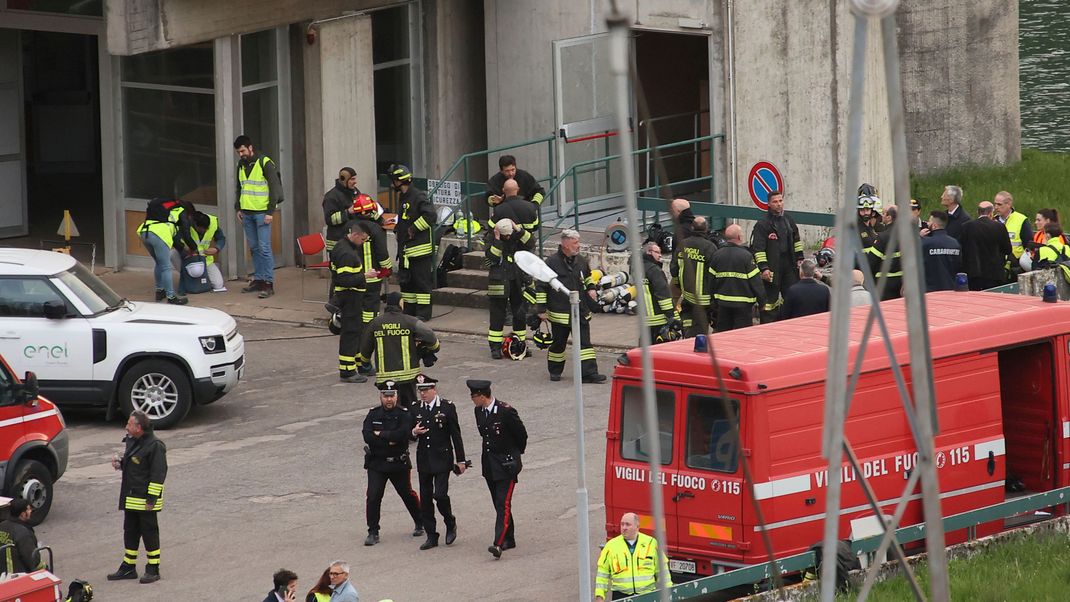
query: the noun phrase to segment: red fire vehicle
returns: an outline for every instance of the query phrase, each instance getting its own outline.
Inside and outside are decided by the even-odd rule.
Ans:
[[[829,315],[822,314],[712,335],[732,412],[726,413],[707,353],[694,351],[693,339],[652,346],[662,463],[660,477],[671,570],[687,577],[708,575],[769,559],[760,531],[766,530],[778,558],[804,551],[822,539],[828,471],[821,453]],[[989,293],[945,292],[926,295],[939,430],[934,441],[943,512],[947,515],[998,503],[1011,496],[1045,491],[1070,484],[1070,304],[1046,304],[1038,298]],[[918,458],[882,341],[874,336],[868,343],[860,377],[846,423],[846,433],[885,514],[890,515]],[[615,368],[609,416],[605,480],[606,531],[615,536],[622,512],[639,512],[644,531],[652,532],[639,351],[628,352],[628,363]],[[845,461],[840,519],[840,539],[850,536],[850,520],[873,516],[854,471]],[[881,304],[898,362],[908,361],[907,319],[902,299]],[[854,308],[851,317],[850,358],[856,357],[868,308]],[[765,525],[755,517],[750,488],[744,483],[741,456],[749,461]],[[922,522],[920,487],[911,494],[902,525]],[[738,419],[743,449],[737,449],[730,427]],[[1004,528],[1002,522],[979,526],[982,535]],[[948,533],[948,543],[963,540],[965,532]]]
[[[0,482],[3,496],[25,498],[34,508],[30,522],[35,525],[44,520],[52,506],[54,482],[64,473],[68,461],[69,441],[62,415],[52,402],[38,395],[37,379],[29,371],[22,382],[13,373],[4,359],[0,356]]]

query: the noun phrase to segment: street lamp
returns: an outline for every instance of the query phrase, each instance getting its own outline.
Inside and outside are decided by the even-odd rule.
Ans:
[[[591,598],[590,551],[588,516],[588,496],[585,472],[585,449],[581,363],[580,326],[580,314],[579,309],[580,291],[572,291],[562,284],[553,270],[541,259],[529,251],[517,251],[514,256],[515,263],[523,271],[537,280],[547,283],[556,291],[568,294],[570,303],[570,311],[576,415],[577,465],[577,479],[576,504],[579,539],[578,564],[580,585],[579,590],[579,599],[583,602],[589,602]]]

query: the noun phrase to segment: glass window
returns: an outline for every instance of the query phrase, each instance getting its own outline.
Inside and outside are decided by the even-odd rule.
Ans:
[[[216,198],[216,165],[214,96],[210,94],[126,87],[123,91],[124,125],[125,196],[146,199],[161,196],[201,198]]]
[[[8,9],[58,13],[75,15],[98,16],[103,16],[103,0],[7,0]]]
[[[729,400],[731,416],[726,411],[723,399],[702,395],[693,394],[688,396],[687,429],[687,447],[686,464],[689,468],[693,468],[732,473],[736,472],[738,461],[736,437],[732,430],[738,422],[739,403],[734,400]]]
[[[89,309],[90,314],[97,315],[107,310],[115,308],[122,302],[122,298],[102,280],[80,263],[76,263],[71,269],[60,273],[58,277]]]
[[[214,89],[214,81],[213,50],[210,42],[196,45],[124,57],[122,59],[122,78],[124,82],[134,82],[138,83],[201,88],[209,91]]]
[[[241,36],[241,53],[242,85],[244,86],[277,81],[276,38],[274,29]]]
[[[13,401],[13,388],[14,380],[3,365],[0,363],[0,405],[10,405]]]
[[[55,302],[67,307],[65,299],[44,279],[26,278],[5,278],[0,280],[0,315],[12,317],[44,317],[44,303],[49,302]]]
[[[373,38],[372,42],[373,62],[375,64],[409,58],[409,30],[408,5],[395,8],[372,12],[372,24]]]
[[[279,160],[278,153],[279,145],[278,134],[279,130],[278,101],[278,88],[273,86],[243,93],[243,133],[250,136],[258,153],[272,158],[277,164]]]
[[[622,393],[621,456],[625,459],[649,462],[649,454],[643,449],[647,444],[645,439],[646,435],[644,405],[642,391],[640,387],[625,386]],[[674,395],[672,391],[664,390],[656,390],[656,402],[660,435],[660,446],[661,464],[669,464],[672,460],[674,429]]]
[[[390,163],[400,163],[412,167],[413,161],[411,114],[410,65],[406,64],[393,67],[378,69],[374,72],[374,92],[376,153],[378,173],[385,173]]]

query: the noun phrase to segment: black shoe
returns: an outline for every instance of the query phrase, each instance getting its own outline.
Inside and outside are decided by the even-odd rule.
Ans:
[[[359,373],[348,376],[340,376],[340,381],[344,383],[364,383],[368,381],[368,377],[362,374]]]
[[[557,374],[551,374],[550,377],[550,381],[555,382],[557,382],[561,380],[561,375]]]
[[[143,584],[153,583],[160,580],[161,577],[158,565],[147,565],[145,571],[144,575],[140,578],[139,582]]]
[[[416,526],[413,531],[412,534],[413,537],[420,537],[424,536],[425,532],[422,526]]]
[[[599,373],[594,374],[586,375],[582,377],[581,382],[584,383],[595,384],[599,384],[604,383],[608,378],[604,375]]]
[[[244,293],[260,292],[263,289],[264,281],[256,280],[252,280],[248,286],[242,288],[240,292]]]
[[[364,546],[373,546],[379,543],[380,541],[378,532],[369,532],[369,533],[364,542]]]
[[[172,296],[167,298],[167,303],[174,305],[184,305],[188,304],[188,298],[175,295],[177,296]]]
[[[358,373],[368,377],[375,376],[377,372],[376,367],[370,363],[365,364],[361,364],[358,368]]]
[[[163,301],[166,297],[166,291],[162,289],[155,289],[155,301],[158,302]]]
[[[508,550],[511,549],[516,548],[516,546],[515,541],[506,541],[501,547],[502,551]]]
[[[502,552],[502,548],[496,545],[488,546],[488,552],[492,554],[496,560],[501,558]]]
[[[427,540],[418,548],[421,550],[427,550],[439,546],[439,539],[438,534],[428,535]]]
[[[500,346],[491,347],[491,355],[492,359],[498,360],[503,359],[502,351]]]
[[[456,526],[448,527],[447,528],[445,536],[445,545],[449,546],[453,544],[456,539],[457,534],[456,530]]]
[[[107,580],[112,581],[131,579],[138,579],[138,574],[136,570],[136,565],[133,565],[123,562],[117,571],[107,575]]]
[[[258,298],[263,299],[269,298],[274,295],[274,290],[272,282],[264,282],[262,288],[258,294]]]

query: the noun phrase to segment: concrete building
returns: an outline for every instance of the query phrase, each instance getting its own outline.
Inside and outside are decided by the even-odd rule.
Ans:
[[[322,227],[320,200],[342,165],[355,166],[362,191],[378,193],[376,178],[392,162],[406,163],[419,177],[440,178],[463,153],[542,140],[513,150],[522,167],[541,178],[569,174],[546,204],[544,223],[554,223],[580,198],[594,218],[613,219],[619,206],[619,162],[601,160],[617,151],[609,119],[612,114],[603,0],[415,0],[232,1],[178,0],[0,0],[0,190],[0,234],[17,244],[53,238],[64,208],[72,212],[82,237],[110,267],[149,265],[135,232],[148,198],[175,194],[221,216],[230,244],[223,263],[230,278],[247,272],[242,236],[233,214],[235,157],[230,142],[242,132],[281,166],[287,201],[280,206],[274,244],[281,264],[294,262],[293,237]],[[843,192],[851,23],[846,0],[801,3],[788,0],[639,0],[626,6],[635,13],[632,50],[636,75],[631,118],[640,147],[706,137],[713,138],[661,151],[662,163],[639,157],[638,172],[647,196],[668,195],[654,185],[674,181],[673,193],[749,205],[748,176],[753,164],[767,160],[780,169],[790,208],[825,212]],[[1019,158],[1016,1],[978,0],[972,2],[904,0],[899,18],[909,146],[915,170],[930,170],[965,162],[1007,162]],[[892,197],[884,92],[876,70],[882,62],[872,30],[862,176]],[[481,181],[497,168],[496,153],[469,162],[469,181]]]

